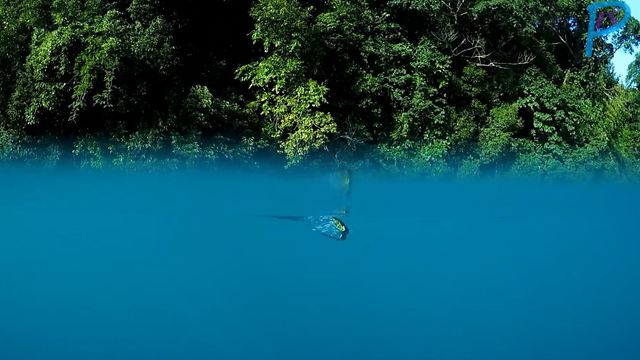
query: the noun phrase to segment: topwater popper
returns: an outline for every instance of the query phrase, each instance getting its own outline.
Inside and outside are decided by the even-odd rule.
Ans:
[[[587,41],[585,51],[586,56],[588,57],[592,56],[593,42],[597,37],[604,37],[623,29],[631,16],[631,11],[628,5],[623,1],[609,1],[607,2],[599,2],[593,3],[588,6],[589,18],[589,25],[587,35]],[[618,21],[611,21],[612,23],[608,28],[600,28],[603,19],[598,19],[598,23],[596,23],[598,10],[609,7],[610,7],[622,9],[624,13],[624,18]],[[610,13],[610,20],[615,19]]]
[[[312,231],[317,232],[326,237],[341,241],[346,240],[349,233],[349,228],[339,216],[348,216],[350,212],[350,202],[352,183],[352,171],[348,169],[340,172],[338,179],[338,184],[345,196],[345,201],[344,205],[340,210],[332,211],[325,215],[315,216],[289,216],[265,215],[269,218],[299,222],[303,223],[310,227]]]

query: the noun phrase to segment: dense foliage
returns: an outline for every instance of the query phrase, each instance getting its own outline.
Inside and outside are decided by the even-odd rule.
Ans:
[[[90,167],[144,163],[188,164],[227,161],[252,165],[265,158],[280,158],[287,164],[345,163],[440,175],[469,175],[501,173],[637,177],[640,173],[640,58],[630,67],[627,87],[620,86],[609,65],[614,52],[621,46],[631,52],[640,40],[640,24],[634,19],[613,38],[595,40],[593,57],[583,56],[588,25],[587,0],[325,0],[226,0],[0,0],[0,158],[5,161],[68,161]]]

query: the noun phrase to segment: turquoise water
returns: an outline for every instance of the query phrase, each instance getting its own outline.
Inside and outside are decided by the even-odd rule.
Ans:
[[[344,196],[329,177],[231,172],[139,175],[4,171],[0,178],[0,215],[0,359],[572,359],[640,359],[640,239],[638,232],[640,188],[620,185],[543,184],[532,182],[449,182],[385,179],[355,174],[350,215],[342,218],[351,230],[347,241],[333,241],[310,230],[305,224],[266,218],[259,215],[320,215],[344,206]]]

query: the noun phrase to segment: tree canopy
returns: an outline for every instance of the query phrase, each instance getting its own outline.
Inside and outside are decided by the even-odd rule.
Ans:
[[[322,163],[378,167],[394,171],[461,176],[500,173],[637,177],[640,173],[640,57],[632,64],[624,87],[612,72],[611,59],[618,48],[631,52],[640,41],[640,23],[632,18],[623,30],[606,39],[595,39],[592,57],[584,57],[589,18],[587,0],[538,1],[524,0],[233,0],[0,0],[0,159],[13,162],[66,161],[90,167],[144,163],[191,164],[222,161],[254,165],[261,159],[281,159],[288,167]]]

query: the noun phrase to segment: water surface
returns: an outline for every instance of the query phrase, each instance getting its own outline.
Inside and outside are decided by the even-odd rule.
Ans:
[[[302,224],[265,218],[258,215],[318,215],[343,207],[345,198],[326,176],[264,175],[257,173],[209,173],[136,175],[68,172],[11,172],[0,176],[0,359],[515,359],[640,359],[640,247],[637,229],[639,189],[631,186],[484,182],[471,183],[383,179],[355,174],[350,216],[343,218],[351,230],[347,242],[334,241],[318,235]]]

